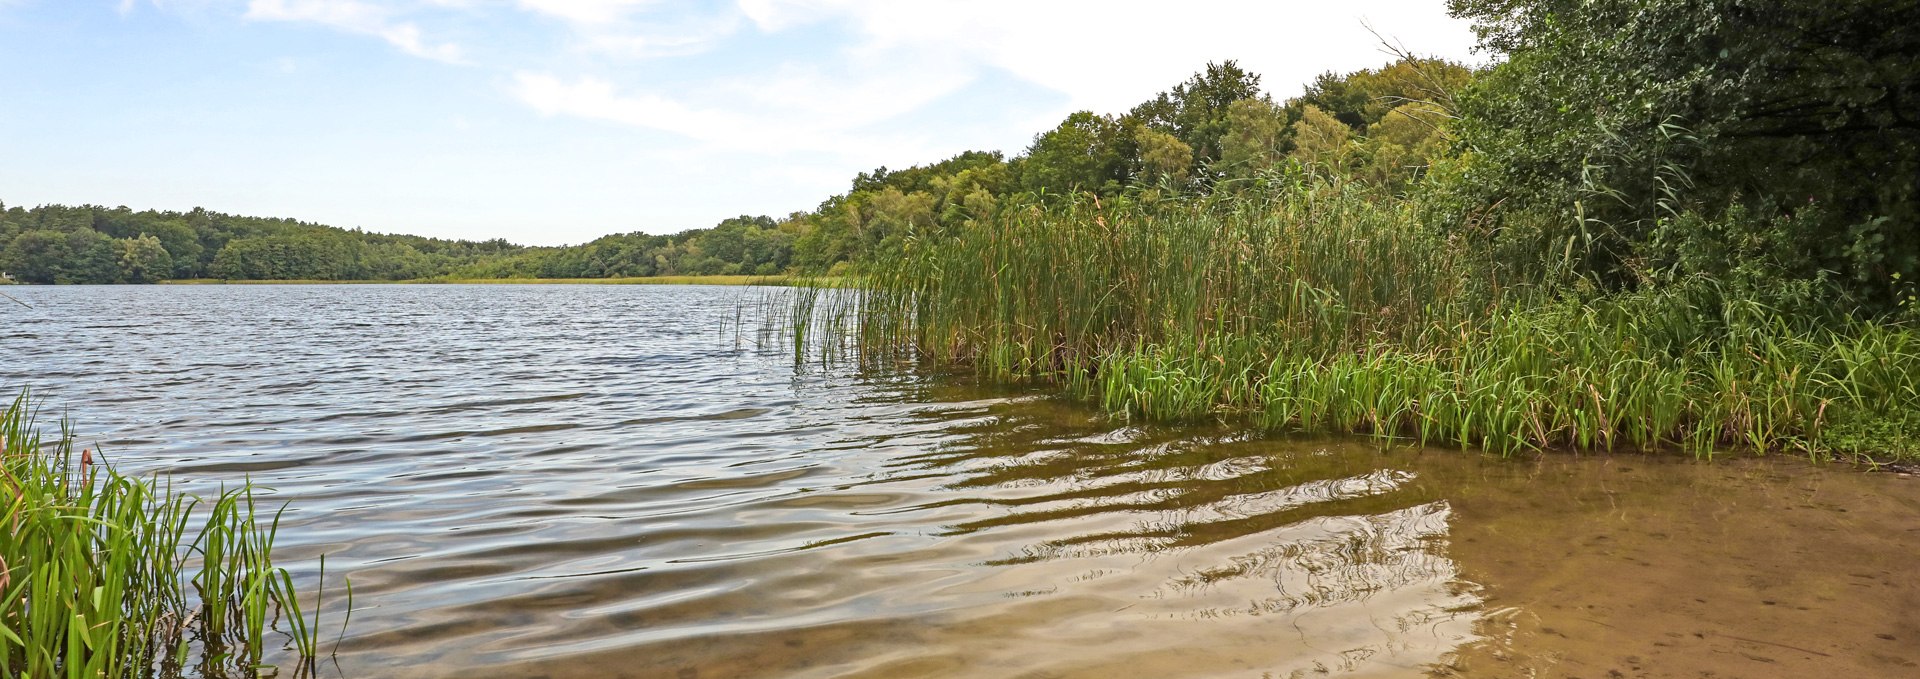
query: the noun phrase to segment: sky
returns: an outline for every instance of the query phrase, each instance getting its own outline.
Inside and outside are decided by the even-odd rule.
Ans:
[[[1390,60],[1368,28],[1416,53],[1475,63],[1470,27],[1445,15],[1444,0],[1093,2],[1045,0],[0,0],[0,199],[7,205],[88,204],[285,217],[371,231],[555,246],[623,232],[673,233],[741,214],[783,216],[845,191],[857,172],[933,162],[973,148],[1015,154],[1074,110],[1119,113],[1188,77],[1210,61],[1238,60],[1279,99],[1295,96],[1317,73],[1375,67]]]

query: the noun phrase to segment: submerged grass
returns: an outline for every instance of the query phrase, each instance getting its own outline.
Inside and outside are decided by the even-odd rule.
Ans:
[[[161,481],[124,477],[87,449],[75,455],[70,434],[44,441],[33,423],[28,397],[21,395],[0,416],[0,496],[5,506],[4,529],[0,529],[0,676],[33,678],[212,677],[256,677],[278,669],[265,665],[269,639],[284,636],[300,660],[295,675],[310,671],[317,652],[317,617],[305,617],[289,573],[273,564],[272,551],[280,513],[263,513],[250,485],[223,491],[204,508],[199,498],[176,492]]]
[[[958,232],[925,237],[860,278],[858,300],[841,313],[863,361],[973,370],[991,381],[1048,381],[1118,413],[1160,421],[1239,416],[1273,429],[1355,433],[1492,450],[1678,448],[1704,457],[1727,448],[1874,459],[1920,457],[1920,333],[1903,325],[1858,321],[1819,321],[1791,316],[1699,280],[1607,296],[1580,292],[1579,286],[1515,276],[1467,232],[1430,227],[1417,200],[1381,196],[1342,181],[1300,176],[1253,191],[1191,200],[1083,201],[1008,211]]]

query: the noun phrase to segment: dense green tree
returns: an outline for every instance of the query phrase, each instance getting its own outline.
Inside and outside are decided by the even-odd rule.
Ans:
[[[171,256],[156,236],[143,234],[137,237],[117,239],[119,272],[115,282],[126,283],[151,283],[165,280],[173,271],[173,262]]]
[[[733,273],[755,273],[763,264],[777,261],[782,269],[790,254],[790,244],[785,244],[782,237],[774,235],[778,233],[775,222],[768,216],[743,216],[724,220],[695,239],[702,252],[720,262],[720,266],[732,265]]]
[[[1220,170],[1227,176],[1251,176],[1273,167],[1284,158],[1285,146],[1288,142],[1288,118],[1285,111],[1267,98],[1243,98],[1227,107],[1226,132],[1221,139]]]
[[[357,265],[353,274],[356,278],[375,280],[404,280],[432,275],[428,257],[406,243],[390,242],[375,242],[362,245],[359,249]]]
[[[896,253],[904,250],[908,241],[927,232],[934,223],[934,198],[930,193],[919,191],[905,193],[894,187],[888,187],[871,196],[862,212],[861,227],[861,239],[868,253]]]
[[[1410,102],[1396,107],[1366,128],[1366,134],[1371,140],[1388,142],[1411,149],[1425,146],[1441,137],[1440,130],[1445,123],[1446,113],[1436,109],[1433,105],[1421,102]]]
[[[17,281],[32,283],[48,284],[62,282],[63,272],[71,257],[67,244],[67,234],[58,231],[43,229],[22,231],[11,239],[4,251],[0,251],[0,268],[6,271]]]
[[[1201,168],[1211,165],[1221,158],[1221,140],[1228,134],[1230,127],[1228,119],[1230,108],[1237,101],[1261,98],[1260,77],[1239,67],[1235,61],[1229,60],[1219,63],[1211,63],[1187,80],[1135,107],[1129,115],[1145,125],[1171,134],[1192,149],[1195,177],[1202,177]]]
[[[1474,21],[1484,48],[1504,54],[1507,61],[1477,81],[1461,98],[1460,137],[1477,157],[1470,185],[1482,192],[1480,203],[1518,210],[1577,212],[1567,234],[1547,234],[1578,246],[1580,269],[1607,285],[1630,285],[1652,276],[1722,275],[1735,261],[1693,272],[1679,251],[1745,251],[1728,234],[1780,241],[1764,250],[1802,254],[1780,264],[1779,274],[1807,280],[1833,279],[1864,310],[1889,309],[1901,298],[1902,285],[1920,274],[1920,79],[1920,18],[1920,4],[1907,0],[1797,0],[1709,3],[1675,0],[1452,0],[1454,14]],[[1779,228],[1706,228],[1700,224],[1725,224],[1719,217],[1772,224]],[[1699,224],[1681,216],[1697,210],[1708,218]]]
[[[273,236],[235,239],[227,243],[216,256],[210,268],[215,276],[228,279],[284,280],[354,280],[361,272],[357,267],[355,247],[347,240],[315,234],[297,233]]]
[[[1183,187],[1189,179],[1189,172],[1193,165],[1193,149],[1172,134],[1148,127],[1140,127],[1135,134],[1135,140],[1140,153],[1141,178],[1150,182],[1160,182]]]
[[[1037,136],[1026,151],[1019,166],[1021,187],[1027,191],[1061,193],[1079,191],[1109,192],[1118,189],[1127,179],[1127,155],[1122,144],[1124,132],[1119,120],[1087,111],[1080,111],[1072,114],[1055,128]]]
[[[1446,114],[1433,104],[1425,102],[1409,102],[1396,107],[1368,126],[1364,140],[1356,149],[1359,162],[1354,170],[1362,179],[1397,191],[1405,188],[1416,178],[1423,175],[1433,160],[1446,153],[1446,136],[1442,131],[1447,121]]]
[[[190,278],[204,275],[204,265],[202,261],[204,247],[190,226],[182,219],[156,219],[148,223],[142,233],[151,235],[158,239],[174,264],[168,277],[181,278]]]
[[[1310,103],[1303,108],[1301,118],[1293,124],[1291,136],[1295,146],[1290,156],[1306,164],[1323,166],[1336,172],[1345,167],[1350,151],[1351,129],[1337,119]]]
[[[1295,107],[1314,106],[1358,131],[1383,119],[1389,111],[1409,103],[1423,103],[1431,107],[1449,110],[1454,107],[1454,96],[1472,80],[1472,72],[1466,67],[1439,59],[1406,56],[1379,69],[1365,69],[1344,75],[1328,73],[1320,75],[1294,103]]]

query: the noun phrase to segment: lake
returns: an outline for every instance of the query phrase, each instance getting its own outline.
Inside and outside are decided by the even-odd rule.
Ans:
[[[1363,439],[1265,437],[1228,426],[1140,427],[1040,391],[981,388],[962,379],[868,374],[845,367],[794,364],[790,345],[754,333],[766,289],[646,286],[367,286],[11,287],[31,309],[0,300],[0,388],[33,387],[47,425],[65,416],[122,471],[166,473],[199,492],[250,478],[290,505],[281,527],[282,559],[312,593],[315,557],[327,555],[329,626],[345,612],[338,575],[353,579],[353,622],[322,675],[350,677],[1359,677],[1920,676],[1920,479],[1786,458],[1695,460],[1670,456],[1531,454],[1506,459],[1465,451],[1381,446]]]

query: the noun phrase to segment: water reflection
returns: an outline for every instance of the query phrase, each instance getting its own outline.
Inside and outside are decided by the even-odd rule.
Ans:
[[[1911,484],[1774,462],[1707,465],[1634,458],[1495,459],[1454,451],[1384,450],[1356,441],[1265,439],[1228,429],[1137,427],[1034,394],[982,391],[943,381],[795,369],[782,346],[757,347],[719,325],[753,294],[707,288],[378,286],[233,288],[31,288],[18,291],[38,309],[0,325],[0,384],[34,383],[131,469],[172,471],[203,485],[250,476],[295,503],[282,528],[292,557],[328,556],[329,571],[352,573],[357,612],[339,653],[339,674],[355,677],[1052,677],[1525,676],[1572,669],[1581,677],[1682,663],[1648,649],[1612,652],[1674,633],[1728,653],[1752,652],[1779,667],[1851,656],[1861,677],[1913,660],[1875,635],[1920,639],[1909,573],[1920,509]],[[1664,619],[1648,602],[1704,592],[1731,614]],[[1741,618],[1780,624],[1816,619],[1830,640],[1776,639]],[[1753,611],[1729,600],[1795,601],[1768,588],[1808,594],[1805,612]],[[1820,617],[1858,603],[1866,591],[1908,613]],[[1860,572],[1818,579],[1820,553],[1850,554]],[[1785,530],[1772,522],[1792,511],[1812,518]],[[1769,553],[1766,544],[1795,544],[1801,552]]]

